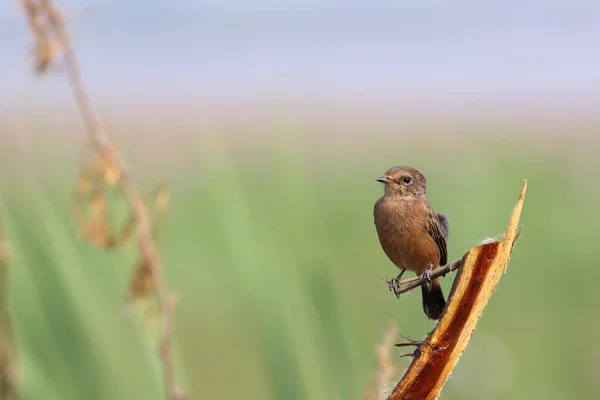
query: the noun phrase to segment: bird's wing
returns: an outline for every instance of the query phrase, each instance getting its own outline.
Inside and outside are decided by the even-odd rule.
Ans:
[[[440,266],[447,265],[447,244],[446,239],[448,235],[448,223],[447,219],[444,215],[435,213],[428,221],[428,231],[436,243],[440,252]]]
[[[442,232],[446,240],[448,239],[449,233],[449,227],[448,220],[445,214],[443,214],[437,213],[439,221],[440,221],[441,225]]]

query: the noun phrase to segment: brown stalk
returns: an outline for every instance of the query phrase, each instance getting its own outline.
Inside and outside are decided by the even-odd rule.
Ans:
[[[398,334],[398,327],[391,321],[384,334],[383,342],[376,347],[377,365],[377,369],[373,376],[371,385],[367,390],[364,396],[364,400],[384,400],[386,396],[385,388],[394,378],[399,373],[399,369],[394,364],[392,360],[392,350]]]
[[[158,346],[158,353],[165,387],[166,397],[171,400],[179,400],[186,397],[177,384],[172,357],[171,346],[173,338],[173,309],[175,301],[167,286],[164,276],[163,268],[152,232],[152,226],[147,209],[141,195],[132,179],[128,168],[114,145],[110,140],[93,106],[82,81],[77,58],[68,33],[64,19],[60,11],[51,0],[24,0],[23,3],[30,27],[36,41],[37,71],[44,71],[51,62],[60,54],[72,92],[87,129],[91,142],[100,155],[110,162],[118,175],[118,179],[132,216],[137,234],[142,261],[152,280],[152,286],[160,312],[162,331]]]
[[[2,217],[0,214],[0,400],[16,400],[19,398],[18,393],[16,366],[16,362],[14,337],[8,305],[8,271],[9,263],[8,244],[6,240]]]
[[[413,360],[406,373],[390,394],[388,400],[421,400],[438,398],[446,381],[466,347],[482,313],[506,268],[515,241],[518,237],[517,228],[522,208],[527,185],[525,181],[518,201],[514,208],[503,240],[482,245],[468,251],[462,259],[463,263],[453,285],[444,314],[434,329],[418,347],[414,354]]]

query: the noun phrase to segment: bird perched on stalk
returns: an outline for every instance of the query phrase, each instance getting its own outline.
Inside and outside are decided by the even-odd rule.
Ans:
[[[426,179],[418,170],[407,166],[391,167],[383,176],[375,179],[385,185],[384,195],[374,204],[374,221],[381,245],[386,255],[400,270],[400,274],[388,282],[390,289],[399,297],[399,282],[406,269],[415,272],[424,281],[421,286],[423,309],[428,318],[435,320],[440,318],[446,303],[438,277],[432,280],[429,273],[447,263],[448,222],[446,216],[437,212],[431,204],[426,194]]]

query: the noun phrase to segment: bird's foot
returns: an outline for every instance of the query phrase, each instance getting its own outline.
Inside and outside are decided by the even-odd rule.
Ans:
[[[420,277],[422,285],[423,285],[429,290],[431,290],[432,286],[432,281],[431,276],[432,266],[430,265],[421,275]]]
[[[399,298],[401,293],[400,291],[401,287],[400,282],[401,282],[401,278],[405,271],[406,270],[402,269],[399,275],[395,278],[391,279],[387,281],[390,292],[391,291],[395,294],[397,298]]]
[[[401,293],[400,290],[401,289],[400,285],[400,281],[397,277],[391,279],[387,281],[389,289],[389,290],[393,292],[397,298],[399,298]]]

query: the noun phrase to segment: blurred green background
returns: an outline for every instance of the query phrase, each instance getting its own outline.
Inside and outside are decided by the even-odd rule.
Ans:
[[[449,258],[455,259],[486,237],[503,233],[525,177],[530,183],[521,220],[522,234],[515,247],[509,266],[443,393],[442,399],[588,399],[600,397],[600,359],[598,301],[597,227],[600,222],[598,176],[597,142],[589,138],[548,140],[544,131],[524,126],[506,134],[489,129],[488,136],[444,136],[401,126],[382,128],[370,140],[323,143],[316,132],[301,134],[293,119],[280,118],[266,123],[260,145],[247,146],[218,132],[188,126],[185,153],[179,160],[164,160],[141,154],[149,147],[137,138],[118,138],[143,190],[150,193],[151,183],[166,179],[171,185],[173,199],[169,219],[160,227],[158,240],[170,286],[177,294],[175,351],[179,378],[192,399],[336,399],[361,398],[375,369],[374,350],[390,320],[395,321],[403,334],[420,339],[434,326],[422,313],[418,291],[396,299],[380,279],[397,273],[380,248],[373,224],[372,208],[383,187],[373,179],[395,164],[413,165],[427,176],[432,203],[450,218]],[[132,314],[123,308],[123,298],[136,256],[133,244],[112,252],[100,250],[79,239],[68,213],[85,142],[83,138],[67,141],[57,121],[41,115],[39,134],[24,134],[16,141],[5,136],[1,171],[7,233],[11,244],[10,307],[15,325],[22,382],[21,391],[24,399],[160,399],[161,394],[155,349],[156,329],[144,327],[143,308]],[[402,349],[393,349],[394,359],[402,369],[409,365]],[[453,277],[443,279],[444,292],[448,294]]]
[[[142,190],[149,194],[157,182],[168,181],[173,194],[169,218],[158,227],[158,242],[170,287],[177,295],[175,352],[178,376],[191,399],[312,400],[361,399],[376,368],[375,348],[391,320],[405,335],[421,339],[435,326],[423,314],[419,291],[396,299],[382,280],[398,273],[380,248],[371,213],[384,188],[374,180],[392,165],[413,165],[427,177],[429,198],[450,220],[449,258],[453,261],[486,238],[502,235],[525,178],[530,181],[521,220],[522,235],[516,244],[510,264],[442,394],[441,400],[600,399],[600,316],[598,243],[600,220],[599,52],[590,52],[600,40],[597,2],[370,1],[304,1],[234,0],[125,2],[113,0],[87,3],[58,1],[65,14],[89,93]],[[0,282],[15,328],[22,398],[28,400],[161,400],[161,380],[155,352],[158,330],[145,322],[145,308],[128,309],[123,301],[137,256],[134,243],[108,253],[80,239],[69,213],[79,169],[90,153],[83,126],[59,65],[52,65],[44,79],[32,75],[31,36],[13,2],[0,2],[0,77],[0,189],[11,251],[9,280]],[[393,349],[394,362],[404,370],[410,360],[398,356],[406,351]],[[123,204],[115,204],[114,218],[123,218]],[[447,296],[453,277],[442,280]]]

